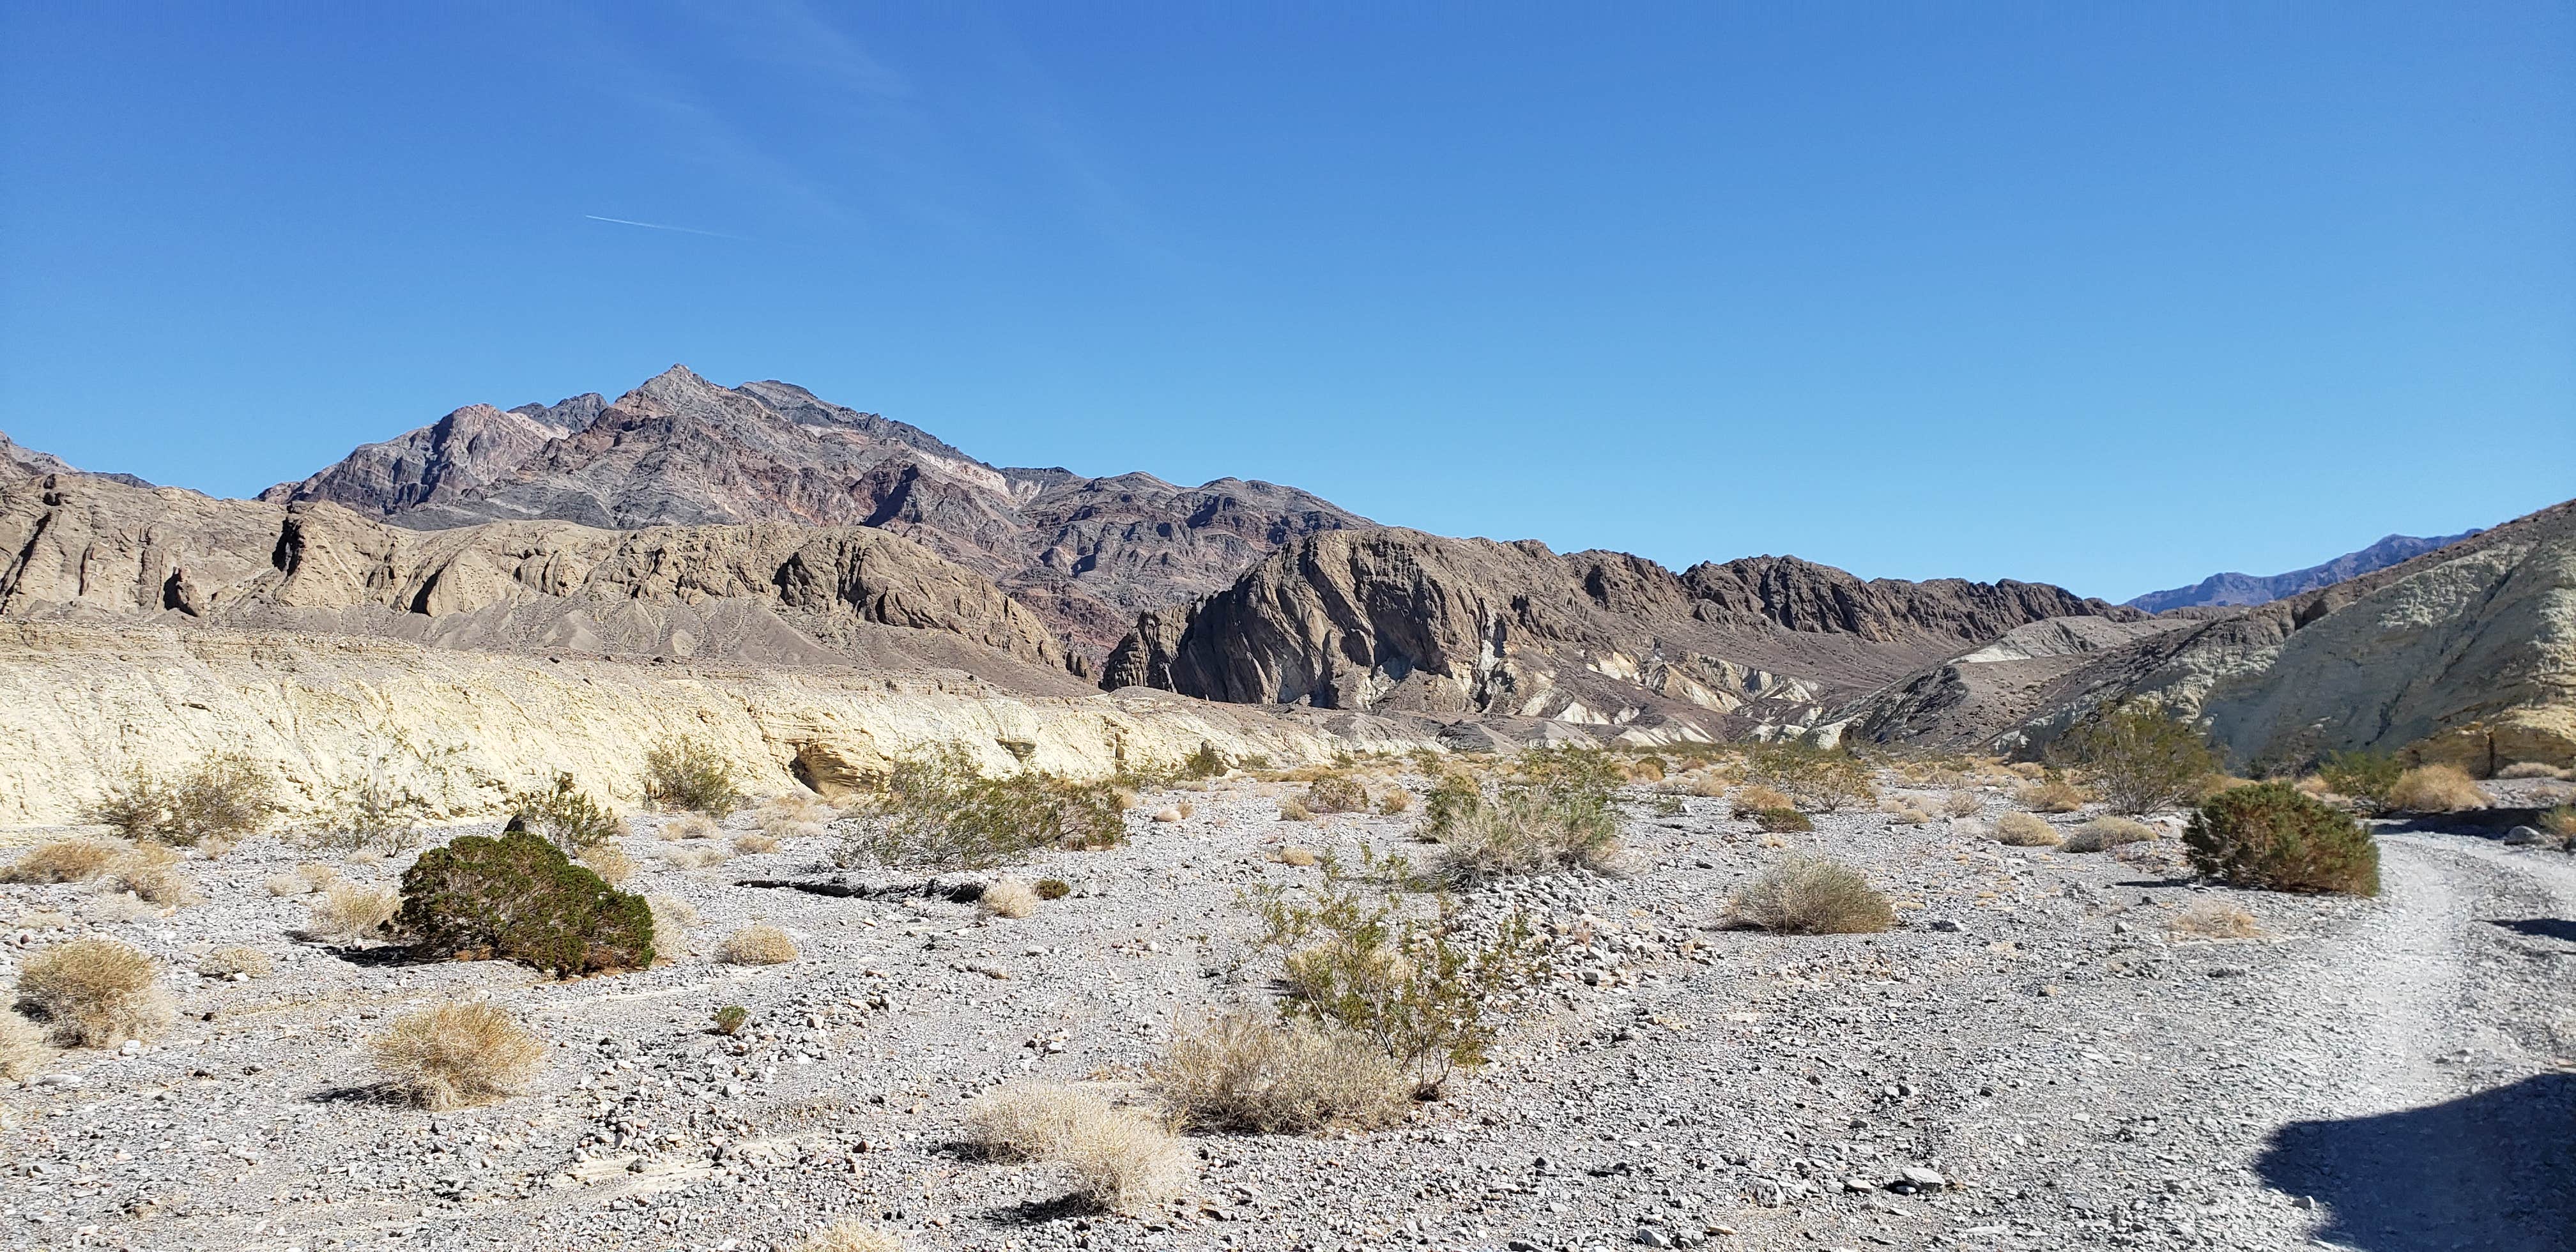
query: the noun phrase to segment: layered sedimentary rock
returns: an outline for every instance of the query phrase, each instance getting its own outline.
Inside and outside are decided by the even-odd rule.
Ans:
[[[2077,717],[2109,700],[2140,697],[2205,722],[2238,768],[2295,767],[2331,750],[2400,750],[2477,765],[2522,759],[2576,765],[2576,503],[2558,505],[2385,569],[2218,618],[2191,621],[2106,648],[2063,656],[2052,666],[2003,683],[1984,676],[1994,660],[1973,651],[1893,685],[1850,710],[1852,732],[1883,741],[2036,750]],[[2012,700],[1986,698],[1981,690],[2014,687]]]

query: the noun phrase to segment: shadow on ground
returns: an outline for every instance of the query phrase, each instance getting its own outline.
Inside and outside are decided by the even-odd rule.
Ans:
[[[2255,1167],[2270,1187],[2316,1200],[2326,1217],[2316,1237],[2369,1252],[2425,1252],[2436,1249],[2478,1249],[2496,1252],[2576,1252],[2576,1075],[2552,1072],[2434,1106],[2353,1119],[2291,1123],[2277,1132]]]
[[[2576,943],[2576,920],[2549,918],[2532,919],[2496,920],[2490,924],[2530,937],[2559,939]]]

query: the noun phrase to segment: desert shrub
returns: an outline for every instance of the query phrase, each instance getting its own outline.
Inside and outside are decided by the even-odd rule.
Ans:
[[[278,810],[273,782],[268,772],[243,753],[210,753],[175,779],[164,780],[138,770],[100,804],[93,816],[131,838],[186,845],[209,841],[222,846],[256,833]]]
[[[836,811],[819,796],[809,791],[797,790],[772,796],[760,804],[757,817],[764,826],[774,822],[819,825],[827,823],[837,816]]]
[[[1480,1066],[1519,992],[1543,979],[1549,965],[1524,916],[1517,911],[1489,924],[1470,923],[1446,896],[1438,899],[1433,917],[1408,912],[1399,889],[1410,876],[1400,863],[1379,862],[1364,849],[1360,872],[1346,873],[1336,857],[1321,857],[1322,880],[1301,896],[1275,887],[1256,888],[1249,902],[1266,926],[1260,946],[1283,953],[1282,977],[1290,992],[1282,1013],[1351,1032],[1375,1045],[1402,1070],[1418,1095],[1435,1093],[1455,1068]]]
[[[1409,791],[1400,786],[1388,788],[1375,810],[1382,816],[1400,816],[1410,811],[1413,806],[1413,797]]]
[[[767,855],[778,851],[782,841],[777,837],[766,833],[746,832],[735,835],[730,847],[735,856]]]
[[[902,1252],[904,1241],[900,1235],[856,1220],[844,1219],[809,1235],[794,1245],[792,1252]]]
[[[713,1016],[714,1028],[718,1033],[729,1036],[737,1035],[748,1021],[748,1010],[738,1005],[727,1005],[716,1010]]]
[[[2015,802],[2032,811],[2048,813],[2069,813],[2080,810],[2089,798],[2081,788],[2061,777],[2050,777],[2019,789],[2014,793]]]
[[[1221,777],[1229,770],[1229,764],[1224,755],[1215,748],[1211,742],[1203,740],[1198,749],[1183,759],[1178,774],[1179,778],[1189,780],[1203,780]]]
[[[2103,816],[2086,823],[2067,836],[2062,849],[2069,852],[2101,852],[2121,845],[2155,841],[2159,836],[2158,830],[2147,824],[2115,816]]]
[[[710,745],[689,736],[668,740],[648,751],[645,761],[645,789],[647,797],[661,808],[685,810],[720,817],[740,806],[743,797],[726,762]]]
[[[680,842],[720,838],[721,829],[713,819],[699,813],[687,812],[665,820],[659,826],[658,835],[663,841]]]
[[[2378,852],[2369,834],[2350,816],[2283,783],[2262,783],[2228,790],[2204,800],[2191,819],[2183,838],[2195,870],[2218,881],[2282,891],[2376,895],[2379,887]]]
[[[604,882],[613,885],[625,882],[634,875],[638,868],[633,858],[613,843],[602,843],[579,850],[575,858],[579,864],[597,874]]]
[[[179,857],[166,846],[155,843],[142,843],[120,853],[112,860],[103,876],[104,882],[114,889],[125,891],[145,902],[166,907],[179,907],[201,902],[203,898],[185,873],[181,871]]]
[[[994,881],[986,886],[978,902],[982,911],[993,916],[1008,918],[1027,918],[1037,911],[1038,895],[1029,884],[1014,879],[1002,878]]]
[[[499,1007],[479,1001],[450,1003],[398,1016],[369,1045],[377,1066],[386,1074],[386,1091],[429,1109],[442,1110],[488,1103],[518,1092],[545,1056],[545,1046]]]
[[[2539,762],[2526,761],[2509,764],[2496,771],[2493,776],[2500,780],[2545,779],[2566,780],[2576,775],[2576,771]]]
[[[1668,762],[1662,757],[1649,754],[1630,762],[1625,772],[1630,781],[1653,783],[1664,781],[1668,772]]]
[[[1618,759],[1604,748],[1566,745],[1526,749],[1513,761],[1514,785],[1537,792],[1559,802],[1582,806],[1607,806],[1626,779]]]
[[[1745,813],[1772,810],[1795,809],[1796,803],[1788,794],[1773,788],[1757,784],[1744,786],[1737,791],[1733,799],[1733,806],[1738,813]]]
[[[24,961],[17,982],[17,1010],[48,1026],[54,1044],[65,1047],[114,1048],[129,1039],[145,1038],[165,1027],[174,1017],[170,998],[159,982],[159,966],[150,956],[131,946],[111,940],[84,937],[44,948]]]
[[[1734,902],[1737,915],[1761,929],[1788,934],[1842,934],[1883,932],[1895,925],[1893,906],[1856,870],[1828,857],[1799,855],[1781,858],[1756,876]]]
[[[717,952],[718,959],[730,964],[760,966],[781,964],[795,961],[800,954],[797,945],[785,931],[773,925],[756,923],[737,930],[723,941]]]
[[[1875,801],[1866,763],[1846,750],[1823,748],[1800,738],[1757,746],[1752,752],[1747,776],[1790,797],[1797,807],[1833,813],[1851,804]]]
[[[85,882],[100,877],[124,850],[118,844],[108,840],[88,837],[69,837],[49,840],[30,849],[0,872],[0,881],[40,884]]]
[[[1003,778],[985,777],[963,750],[951,745],[927,754],[900,759],[882,779],[873,819],[851,841],[846,854],[888,864],[963,869],[987,868],[1039,847],[1100,851],[1125,840],[1123,809],[1111,785],[1077,782],[1029,771]]]
[[[329,866],[316,863],[305,863],[291,872],[271,875],[263,883],[272,896],[290,897],[310,894],[322,890],[339,879],[337,871]]]
[[[1025,1084],[997,1088],[978,1098],[967,1112],[967,1136],[995,1160],[1061,1163],[1073,1173],[1079,1195],[1101,1208],[1134,1213],[1174,1197],[1188,1183],[1188,1160],[1177,1140],[1162,1126],[1134,1112],[1113,1108],[1091,1092],[1064,1086]]]
[[[2178,933],[2196,937],[2217,939],[2258,937],[2261,932],[2256,920],[2248,911],[2233,902],[2217,899],[2201,899],[2169,921],[2168,928]]]
[[[2318,774],[2323,784],[2336,793],[2352,799],[2375,812],[2389,808],[2392,794],[2406,770],[2394,754],[2357,750],[2330,753],[2319,763]]]
[[[1502,877],[1556,872],[1576,868],[1607,870],[1619,849],[1615,816],[1606,805],[1570,805],[1536,790],[1514,788],[1478,802],[1450,822],[1432,861],[1432,874],[1446,885],[1459,888],[1478,886]]]
[[[654,946],[657,960],[671,960],[689,951],[687,932],[698,924],[699,916],[695,908],[686,901],[667,893],[657,893],[646,899],[653,926]]]
[[[1974,792],[1963,790],[1955,790],[1948,793],[1941,806],[1944,815],[1955,818],[1966,818],[1975,816],[1982,812],[1984,804],[1983,797]]]
[[[516,824],[574,854],[601,846],[628,833],[626,821],[581,790],[568,772],[558,772],[549,786],[521,791],[510,798]]]
[[[1036,881],[1032,887],[1033,892],[1040,900],[1051,901],[1065,898],[1071,894],[1071,885],[1062,880],[1053,878],[1043,878]]]
[[[1436,840],[1444,835],[1450,824],[1483,799],[1482,789],[1475,778],[1462,771],[1451,770],[1438,773],[1425,800],[1423,830],[1430,837]]]
[[[1314,867],[1320,860],[1319,854],[1311,849],[1296,844],[1280,847],[1274,854],[1274,859],[1279,863],[1300,868]]]
[[[228,945],[214,949],[201,958],[195,970],[202,978],[227,979],[239,974],[263,978],[274,970],[273,959],[260,949],[239,945]]]
[[[2201,796],[2207,776],[2216,770],[2219,762],[2204,731],[2195,725],[2167,716],[2161,709],[2140,703],[2125,702],[2104,707],[2071,727],[2049,748],[2053,759],[2081,767],[2099,796],[2115,813],[2136,814],[2176,808]]]
[[[1296,797],[1283,797],[1278,803],[1278,820],[1293,822],[1309,822],[1314,820],[1315,815],[1302,800]]]
[[[1341,774],[1330,774],[1310,782],[1304,802],[1307,808],[1316,813],[1365,812],[1370,806],[1370,799],[1364,785],[1357,780]]]
[[[1807,815],[1793,807],[1756,808],[1747,813],[1743,811],[1739,802],[1739,815],[1750,818],[1759,829],[1767,833],[1792,833],[1813,831],[1813,822]]]
[[[659,855],[670,866],[681,869],[697,869],[721,863],[731,855],[730,849],[722,845],[691,844],[664,848]]]
[[[402,903],[394,922],[427,950],[459,957],[504,959],[569,975],[649,966],[654,958],[652,912],[642,897],[613,889],[593,871],[572,862],[560,848],[523,830],[492,837],[465,836],[424,852],[402,876]]]
[[[2024,847],[2057,846],[2063,838],[2053,825],[2027,812],[2007,812],[1998,817],[1991,828],[1990,837],[1993,841],[2009,846]]]
[[[383,937],[384,928],[393,920],[401,904],[399,894],[391,887],[369,887],[347,882],[330,883],[309,905],[307,932],[314,937],[350,943]]]
[[[2388,796],[2389,806],[2400,811],[2418,813],[2444,813],[2478,809],[2486,806],[2488,801],[2483,789],[2463,770],[2447,764],[2433,764],[2406,770],[2391,787]]]
[[[1377,1128],[1401,1120],[1408,1106],[1409,1083],[1384,1050],[1355,1035],[1302,1020],[1280,1022],[1267,1015],[1237,1011],[1177,1032],[1154,1075],[1174,1122],[1186,1126],[1257,1133],[1304,1133],[1335,1126]]]
[[[2542,829],[2555,836],[2563,843],[2576,850],[2576,805],[2560,804],[2542,813],[2539,820]]]
[[[14,1012],[0,1011],[0,1081],[27,1082],[34,1078],[52,1058],[53,1052],[45,1030]]]
[[[1110,1107],[1097,1095],[1077,1088],[1046,1084],[1017,1084],[990,1089],[971,1104],[966,1114],[967,1137],[992,1159],[1021,1162],[1043,1160],[1059,1154],[1079,1121],[1107,1116]]]

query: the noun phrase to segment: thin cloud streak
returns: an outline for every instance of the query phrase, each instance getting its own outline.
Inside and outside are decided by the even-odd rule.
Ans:
[[[587,220],[658,230],[749,242],[747,237],[675,225],[655,223],[590,214],[584,214]]]

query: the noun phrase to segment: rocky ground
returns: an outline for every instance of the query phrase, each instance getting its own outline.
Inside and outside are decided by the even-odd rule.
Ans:
[[[1412,820],[1347,814],[1304,825],[1276,820],[1281,785],[1238,781],[1144,800],[1123,849],[1043,857],[1017,872],[1065,878],[1076,894],[1009,921],[936,897],[832,897],[741,882],[840,879],[825,838],[697,869],[665,863],[649,817],[628,842],[641,890],[680,895],[701,913],[687,956],[644,973],[560,984],[501,963],[407,964],[293,939],[308,904],[260,885],[311,854],[264,839],[189,867],[209,901],[162,916],[72,886],[0,888],[7,975],[30,949],[74,933],[108,933],[167,960],[183,1017],[132,1054],[68,1053],[34,1083],[0,1094],[0,1247],[767,1249],[849,1214],[901,1230],[916,1248],[2167,1248],[2568,1249],[2576,1239],[2576,857],[2460,833],[2384,834],[2385,894],[2371,901],[2216,891],[2193,884],[2170,853],[2072,854],[1987,843],[1976,820],[1899,826],[1881,812],[1820,815],[1813,835],[1758,836],[1719,799],[1636,796],[1624,874],[1529,880],[1510,894],[1565,935],[1546,1007],[1515,1026],[1494,1062],[1396,1130],[1320,1138],[1198,1136],[1199,1180],[1184,1203],[1136,1218],[1081,1212],[1048,1168],[987,1163],[958,1144],[964,1102],[993,1084],[1027,1078],[1125,1087],[1187,1016],[1269,995],[1240,893],[1316,875],[1270,858],[1280,845],[1401,847]],[[364,1041],[392,1014],[454,995],[490,996],[553,1045],[529,1093],[488,1107],[434,1114],[385,1102],[373,1092]],[[1899,905],[1901,928],[1875,936],[1794,939],[1723,927],[1726,897],[1768,859],[1803,848],[1859,864]],[[718,939],[754,919],[787,928],[803,958],[763,969],[710,963]],[[2212,895],[2250,910],[2262,936],[2217,942],[2176,935],[2169,920]],[[214,982],[186,972],[217,943],[251,943],[277,959],[268,977]],[[751,1010],[740,1039],[707,1028],[726,1003]],[[1186,800],[1194,815],[1164,824],[1146,815]],[[390,880],[399,861],[343,871]]]

